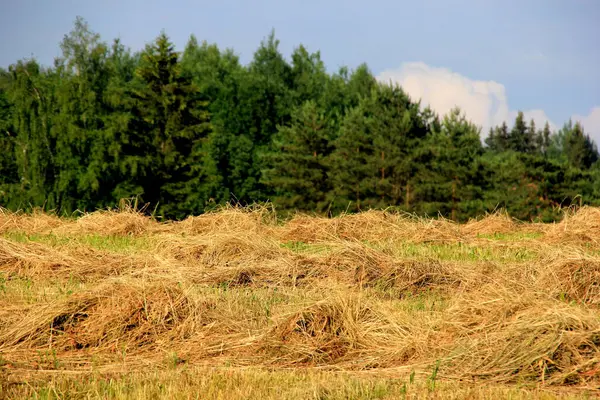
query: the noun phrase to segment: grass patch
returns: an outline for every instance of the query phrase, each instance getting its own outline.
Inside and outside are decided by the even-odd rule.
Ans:
[[[436,259],[446,261],[466,261],[473,262],[490,261],[513,262],[525,262],[534,260],[539,254],[535,251],[525,247],[521,248],[492,246],[488,246],[460,243],[445,243],[441,244],[425,243],[399,243],[389,249],[396,257],[411,257],[421,259]]]
[[[0,236],[18,243],[25,243],[32,242],[39,243],[51,246],[88,246],[95,249],[120,253],[125,252],[144,250],[149,250],[152,246],[147,238],[122,235],[113,235],[87,234],[74,236],[66,235],[68,236],[54,234],[30,233],[19,231],[11,231],[1,234]]]
[[[174,370],[145,373],[109,374],[84,374],[80,376],[61,376],[48,379],[32,379],[23,384],[5,383],[1,386],[0,395],[9,398],[48,399],[77,399],[81,398],[98,399],[252,399],[299,399],[364,400],[425,398],[448,399],[535,399],[542,400],[565,399],[593,399],[593,392],[558,393],[547,390],[502,387],[495,385],[458,384],[442,380],[433,385],[428,377],[409,378],[363,377],[342,373],[323,373],[308,371],[272,371],[257,369],[220,369],[179,367]]]
[[[542,238],[545,235],[541,232],[513,232],[503,233],[498,232],[491,234],[477,234],[476,238],[488,239],[502,241],[521,241],[534,240]]]
[[[381,242],[361,241],[365,246],[383,252],[392,254],[398,257],[424,259],[436,259],[446,261],[488,261],[499,260],[505,262],[522,262],[534,260],[538,256],[538,252],[525,246],[519,247],[486,246],[481,244],[471,244],[459,242],[455,243],[412,243],[393,240]],[[326,254],[332,251],[334,244],[320,243],[316,244],[292,241],[281,243],[281,247],[303,254]]]

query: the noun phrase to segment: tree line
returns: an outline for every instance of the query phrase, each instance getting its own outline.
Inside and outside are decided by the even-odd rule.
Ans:
[[[566,122],[558,131],[536,126],[519,112],[511,128],[505,123],[484,133],[457,108],[442,117],[408,96],[400,86],[378,82],[366,64],[328,74],[319,52],[312,53],[300,44],[286,61],[273,33],[264,39],[246,66],[233,51],[191,38],[180,54],[164,32],[139,52],[132,52],[118,40],[106,43],[79,17],[61,43],[62,54],[49,68],[32,59],[20,60],[0,72],[0,205],[12,210],[40,207],[66,214],[79,210],[90,211],[117,205],[121,199],[135,197],[148,204],[156,215],[177,220],[231,201],[243,205],[271,201],[280,212],[304,211],[330,215],[374,208],[392,208],[430,216],[440,215],[460,221],[500,208],[521,219],[550,221],[559,217],[558,207],[574,204],[600,204],[600,168],[598,149],[579,123]]]

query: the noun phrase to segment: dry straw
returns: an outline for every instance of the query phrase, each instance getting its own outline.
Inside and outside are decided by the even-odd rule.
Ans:
[[[462,225],[446,220],[420,219],[410,215],[382,211],[328,218],[297,215],[287,221],[278,221],[272,209],[227,207],[211,213],[172,223],[161,223],[133,209],[90,213],[76,219],[63,219],[40,213],[29,215],[0,211],[0,326],[0,353],[13,370],[33,360],[41,350],[54,349],[75,369],[88,365],[92,355],[111,365],[127,352],[131,365],[160,365],[161,359],[174,352],[188,363],[229,362],[246,365],[332,368],[349,370],[386,369],[420,370],[440,362],[440,373],[447,378],[475,378],[491,382],[534,382],[540,384],[590,386],[600,381],[600,259],[596,251],[600,233],[600,210],[588,207],[567,215],[561,223],[546,226],[521,223],[500,212]],[[125,249],[98,248],[81,239],[87,235],[137,239]],[[52,233],[60,242],[17,241],[11,233]],[[53,296],[57,286],[73,280],[86,282],[69,295]],[[397,249],[406,243],[425,252],[407,256]],[[479,251],[460,259],[465,241]],[[433,252],[443,244],[453,258]],[[34,289],[18,285],[23,277],[34,283]],[[51,295],[31,296],[26,290],[46,291]],[[498,233],[508,235],[510,239],[487,237]],[[496,259],[480,260],[479,253]],[[513,235],[533,232],[537,235]]]

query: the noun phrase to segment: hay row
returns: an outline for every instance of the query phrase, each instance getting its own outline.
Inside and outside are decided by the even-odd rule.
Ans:
[[[299,214],[286,221],[279,222],[273,211],[267,208],[246,208],[226,207],[221,210],[175,222],[160,223],[132,209],[120,211],[98,211],[70,219],[62,219],[52,215],[38,212],[32,214],[12,213],[0,208],[0,232],[21,231],[28,233],[67,235],[98,234],[107,235],[129,235],[136,236],[166,233],[192,235],[202,235],[227,232],[241,232],[261,234],[283,241],[296,241],[308,243],[336,240],[354,240],[365,241],[400,240],[418,243],[425,242],[451,242],[475,240],[484,236],[500,234],[524,234],[537,235],[536,240],[552,244],[581,243],[600,245],[600,208],[584,207],[574,212],[566,212],[561,222],[553,224],[527,224],[513,220],[505,213],[498,212],[460,225],[445,219],[424,219],[405,214],[382,211],[370,211],[331,218],[313,217]]]

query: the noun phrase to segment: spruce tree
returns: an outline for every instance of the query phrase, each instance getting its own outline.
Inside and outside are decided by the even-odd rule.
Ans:
[[[377,174],[377,168],[371,165],[374,153],[374,122],[367,103],[370,99],[362,99],[359,104],[348,112],[342,123],[339,135],[335,142],[335,149],[331,157],[332,168],[328,174],[334,188],[330,193],[330,201],[337,211],[347,209],[360,210],[363,205],[368,206],[368,200],[373,197],[372,188],[372,180]]]
[[[510,140],[510,134],[505,120],[501,125],[491,128],[488,136],[485,141],[486,144],[489,150],[493,152],[502,152],[511,149]]]
[[[541,137],[539,142],[541,143],[541,147],[543,150],[544,155],[546,155],[549,147],[550,146],[551,134],[550,126],[548,122],[546,122],[543,130],[540,135]]]
[[[135,100],[134,113],[138,120],[138,125],[149,139],[152,146],[152,164],[144,185],[144,200],[156,204],[160,204],[159,211],[165,217],[181,218],[190,213],[198,213],[202,211],[206,201],[198,190],[198,180],[204,175],[195,168],[201,164],[204,143],[209,131],[209,116],[207,110],[208,103],[204,100],[191,80],[182,75],[177,53],[166,34],[162,32],[154,43],[148,45],[143,53],[137,70],[138,82],[132,93]]]
[[[221,203],[233,200],[232,193],[240,193],[244,175],[252,170],[252,143],[243,136],[251,129],[251,116],[246,107],[241,105],[242,94],[241,87],[246,78],[247,71],[240,65],[238,57],[230,50],[221,51],[216,45],[210,45],[205,41],[200,44],[193,35],[187,44],[181,60],[183,74],[191,79],[208,102],[212,128],[205,143],[202,164],[205,171],[201,189],[212,203]]]
[[[107,110],[104,119],[104,132],[107,147],[105,149],[109,168],[104,179],[104,183],[110,190],[113,204],[117,204],[120,200],[144,195],[144,182],[151,173],[150,169],[153,163],[153,151],[150,141],[139,118],[136,118],[135,100],[132,96],[131,92],[134,85],[135,75],[139,60],[139,55],[132,55],[119,40],[114,40],[106,64],[110,77],[104,97],[104,106]]]

